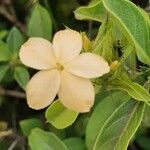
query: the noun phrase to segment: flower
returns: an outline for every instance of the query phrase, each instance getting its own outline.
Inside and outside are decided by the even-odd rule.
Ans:
[[[88,112],[94,103],[94,97],[95,95],[94,88],[90,80],[90,78],[100,77],[104,74],[109,72],[110,68],[107,62],[101,57],[97,55],[90,53],[84,53],[80,54],[82,47],[82,36],[76,31],[68,29],[59,31],[55,34],[52,43],[42,38],[36,37],[29,38],[27,42],[22,45],[19,56],[23,64],[32,68],[36,69],[41,70],[33,76],[27,85],[26,89],[27,99],[28,106],[34,109],[42,109],[46,107],[52,103],[57,94],[62,104],[66,107],[74,111],[79,112]]]

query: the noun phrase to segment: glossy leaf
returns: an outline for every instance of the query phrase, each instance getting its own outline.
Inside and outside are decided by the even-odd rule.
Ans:
[[[150,21],[146,15],[146,14],[141,11],[138,7],[131,2],[127,0],[102,0],[104,5],[104,6],[112,17],[115,22],[117,22],[118,26],[123,32],[125,36],[128,40],[133,42],[136,48],[136,53],[140,61],[146,64],[150,64],[150,25]]]
[[[73,123],[76,119],[78,115],[78,113],[68,109],[61,104],[59,100],[56,101],[51,105],[49,107],[46,111],[46,117],[47,121],[53,125],[55,127],[59,129],[62,129],[67,127],[73,124]]]
[[[9,47],[9,49],[15,59],[18,55],[18,53],[22,44],[23,44],[25,40],[24,37],[19,30],[15,27],[13,27],[10,32],[7,39],[7,43]]]
[[[19,123],[21,130],[24,136],[28,136],[30,134],[31,130],[38,127],[41,128],[42,126],[41,121],[40,120],[35,118],[33,118],[29,119],[21,120]]]
[[[0,42],[0,62],[2,62],[9,61],[11,58],[11,54],[9,48],[7,44],[1,41]]]
[[[89,121],[86,131],[86,143],[89,150],[92,150],[94,146],[95,142],[99,135],[101,129],[104,124],[107,120],[118,107],[123,103],[129,100],[130,98],[129,96],[122,92],[113,92],[115,93],[110,93],[110,95],[103,99],[97,106],[92,114],[92,115]],[[109,137],[108,138],[109,140]]]
[[[100,22],[103,22],[104,21],[106,16],[106,12],[104,7],[102,1],[96,1],[94,2],[93,2],[87,6],[83,6],[76,9],[74,13],[75,13],[75,17],[80,20],[92,20]]]
[[[42,37],[47,39],[50,40],[52,35],[52,23],[51,18],[47,10],[39,4],[37,4],[34,8],[32,12],[31,17],[28,24],[28,35],[31,37]]]
[[[28,84],[29,78],[30,77],[29,74],[28,70],[24,67],[20,66],[16,66],[18,67],[15,67],[14,72],[14,77],[18,84],[25,90],[26,86],[27,82]]]
[[[30,135],[29,136],[29,144],[31,148],[31,150],[68,150],[67,148],[61,140],[60,142],[60,139],[52,133],[51,132],[43,131],[42,129],[36,128],[32,130]]]
[[[3,79],[9,69],[9,66],[6,64],[2,65],[0,65],[0,81]]]

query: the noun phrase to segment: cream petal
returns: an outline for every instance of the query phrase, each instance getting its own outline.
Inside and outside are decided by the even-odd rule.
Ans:
[[[77,56],[78,56],[82,48],[82,36],[76,31],[69,29],[65,29],[60,31],[55,34],[53,39],[53,43],[55,54],[58,60],[62,62],[63,63],[69,62],[71,60]]]
[[[65,65],[65,69],[69,72],[78,76],[86,78],[93,78],[102,76],[104,74],[108,73],[110,70],[110,68],[107,62],[101,57],[97,55],[90,53],[84,53],[82,54],[81,54],[76,58],[67,64]]]
[[[42,69],[50,69],[55,67],[56,66],[56,62],[53,48],[51,43],[48,41],[42,38],[37,38],[33,37],[35,38],[29,38],[29,40],[23,44],[20,50],[20,51],[19,55],[21,60],[23,64],[32,68],[41,70]]]
[[[60,84],[60,73],[55,69],[54,69],[47,71],[41,71],[34,75],[28,84],[26,89],[27,97],[27,102],[29,106],[30,107],[37,110],[40,109],[42,109],[46,107],[53,101],[55,97],[58,92]]]
[[[74,111],[79,112],[87,112],[91,110],[89,109],[93,106],[94,102],[94,98],[95,94],[94,92],[94,88],[90,80],[82,78],[76,76],[66,72],[67,71],[63,71],[61,74],[61,81],[60,88],[58,94],[60,100],[64,106]]]

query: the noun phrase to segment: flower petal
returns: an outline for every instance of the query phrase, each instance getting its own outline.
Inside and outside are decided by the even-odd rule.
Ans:
[[[68,62],[77,56],[78,56],[82,48],[82,36],[76,31],[68,29],[64,30],[62,30],[58,32],[54,35],[53,41],[53,45],[55,50],[55,54],[58,60],[59,60],[63,63],[64,63]]]
[[[54,70],[46,71],[41,71],[34,75],[28,84],[26,89],[27,97],[27,102],[29,106],[30,107],[34,109],[42,109],[48,106],[54,99],[59,89],[60,83],[60,74],[57,70],[53,69]]]
[[[56,66],[55,60],[56,62],[55,57],[53,50],[52,44],[48,41],[42,38],[29,38],[29,40],[23,44],[21,48],[20,53],[19,55],[22,62],[24,64],[27,66],[37,69],[41,70],[42,69],[50,69]]]
[[[95,94],[94,92],[94,88],[90,80],[78,77],[64,71],[63,71],[61,75],[61,83],[60,88],[58,94],[59,98],[63,105],[72,110],[78,112],[87,112],[91,110],[89,109],[93,106],[94,102],[94,98]]]
[[[97,55],[90,53],[84,53],[82,54],[81,54],[76,58],[67,64],[66,63],[65,69],[69,72],[78,76],[86,78],[93,78],[102,76],[104,74],[108,73],[110,70],[110,68],[107,62],[101,57]]]

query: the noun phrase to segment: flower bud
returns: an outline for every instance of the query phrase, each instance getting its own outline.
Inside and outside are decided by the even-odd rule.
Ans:
[[[83,47],[84,51],[89,52],[92,50],[92,43],[87,36],[85,32],[82,33]]]
[[[111,63],[110,68],[112,71],[116,70],[117,66],[118,68],[119,62],[116,60]]]

